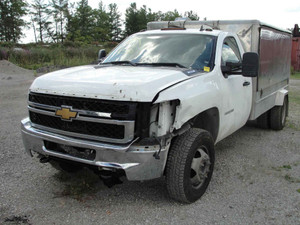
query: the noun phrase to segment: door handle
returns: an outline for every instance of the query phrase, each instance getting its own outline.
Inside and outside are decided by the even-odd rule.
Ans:
[[[250,85],[250,82],[246,81],[243,83],[243,86],[246,86]]]

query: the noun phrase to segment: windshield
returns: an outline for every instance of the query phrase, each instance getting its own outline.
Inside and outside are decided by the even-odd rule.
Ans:
[[[136,64],[153,65],[157,64],[164,65],[181,65],[188,68],[207,71],[206,67],[212,67],[213,49],[214,43],[216,38],[212,36],[196,34],[178,34],[139,34],[133,35],[128,38],[122,43],[112,52],[108,56],[103,63],[118,62],[118,61],[129,62]]]

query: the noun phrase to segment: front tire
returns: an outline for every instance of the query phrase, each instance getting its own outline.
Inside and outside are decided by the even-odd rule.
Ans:
[[[213,172],[215,158],[214,147],[214,142],[210,133],[204,130],[196,128],[192,128],[183,134],[175,138],[171,146],[166,167],[166,181],[167,187],[170,197],[180,202],[189,203],[195,202],[197,200],[203,195],[207,188],[211,179]]]

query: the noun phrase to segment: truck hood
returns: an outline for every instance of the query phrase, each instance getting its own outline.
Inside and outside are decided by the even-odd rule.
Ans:
[[[181,71],[176,69],[149,67],[144,67],[140,66],[136,67],[128,66],[109,66],[99,67],[90,65],[88,66],[83,66],[70,68],[46,74],[36,79],[30,87],[30,91],[34,92],[58,95],[73,96],[79,97],[126,101],[136,101],[151,102],[157,93],[171,85],[190,78]]]

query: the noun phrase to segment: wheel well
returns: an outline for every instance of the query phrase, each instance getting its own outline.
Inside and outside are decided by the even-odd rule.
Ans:
[[[206,130],[211,134],[215,142],[216,140],[218,135],[219,129],[219,113],[218,109],[214,107],[215,108],[212,108],[202,112],[196,116],[192,119],[192,127],[199,128]]]

